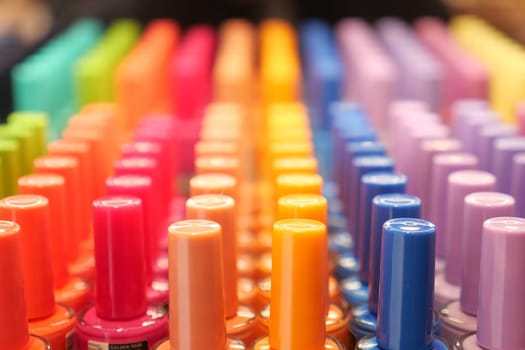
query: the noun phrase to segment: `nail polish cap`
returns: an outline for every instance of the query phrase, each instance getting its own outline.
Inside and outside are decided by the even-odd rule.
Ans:
[[[321,222],[327,226],[327,200],[324,196],[315,194],[305,194],[301,193],[299,194],[293,194],[284,196],[279,199],[277,204],[278,208],[277,213],[277,220],[286,219],[298,218],[316,220]]]
[[[405,193],[407,182],[406,176],[399,174],[380,172],[365,173],[361,178],[361,183],[359,203],[359,221],[357,234],[359,235],[357,250],[357,256],[360,263],[359,277],[363,283],[367,284],[369,280],[371,239],[371,231],[372,227],[371,216],[373,199],[376,195],[390,193]]]
[[[48,317],[54,313],[55,306],[51,260],[49,209],[48,201],[45,197],[29,194],[31,195],[17,195],[4,198],[0,201],[0,220],[7,220],[16,222],[20,227],[20,233],[22,240],[22,251],[25,288],[25,295],[27,310],[27,316],[30,321]]]
[[[20,145],[16,140],[0,139],[0,160],[2,168],[2,179],[1,179],[3,183],[1,187],[2,193],[3,196],[7,195],[11,195],[16,193],[16,181],[20,174],[20,167],[19,163],[20,155]]]
[[[109,146],[108,148],[107,141],[104,143],[104,133],[99,130],[95,130],[75,128],[68,128],[63,131],[63,139],[74,141],[83,141],[89,143],[93,155],[93,159],[95,159],[98,166],[93,167],[94,187],[94,192],[95,196],[101,196],[104,194],[105,186],[104,182],[106,177],[111,171],[111,165],[113,152],[108,152]]]
[[[345,151],[353,157],[364,155],[384,155],[386,150],[385,146],[382,142],[378,141],[359,141],[355,142],[350,142],[345,145]]]
[[[349,209],[350,231],[354,238],[358,237],[358,229],[359,207],[358,203],[360,196],[360,183],[362,175],[372,172],[394,172],[394,161],[392,158],[384,156],[363,156],[361,157],[357,157],[353,160],[349,176],[349,185],[348,189],[349,195]]]
[[[509,193],[510,189],[511,176],[511,172],[509,171],[512,167],[513,156],[519,153],[525,152],[525,137],[507,137],[494,140],[493,153],[493,174],[498,178],[497,188],[499,192]]]
[[[24,278],[22,256],[22,240],[20,232],[20,226],[12,221],[0,221],[0,274],[2,277],[3,286],[0,291],[0,308],[2,311],[0,314],[0,347],[3,349],[24,349],[28,341],[28,328],[27,321],[26,302],[24,296]]]
[[[18,111],[12,113],[8,115],[7,120],[9,124],[20,124],[29,127],[32,131],[38,143],[37,152],[39,156],[45,154],[48,128],[49,124],[49,116],[46,114],[41,112],[23,111]]]
[[[308,141],[303,141],[301,142],[297,141],[280,141],[270,143],[268,152],[271,159],[274,159],[286,157],[307,157],[313,155],[313,144]]]
[[[405,349],[420,350],[428,349],[432,342],[435,250],[435,237],[436,227],[431,223],[425,220],[409,218],[399,218],[387,221],[383,228],[378,314],[377,335],[378,344],[381,348],[397,350]]]
[[[271,292],[269,336],[271,349],[323,349],[326,335],[325,326],[326,309],[328,300],[328,255],[326,226],[318,221],[306,219],[284,219],[276,222],[273,227],[272,244],[272,261]]]
[[[152,200],[153,210],[156,220],[160,220],[159,215],[168,211],[167,205],[162,200],[162,192],[166,190],[162,188],[162,185],[159,180],[161,175],[157,160],[151,157],[141,156],[136,156],[132,157],[128,157],[119,159],[114,162],[114,170],[116,175],[137,175],[150,177],[151,181],[152,193],[153,198]]]
[[[521,217],[525,217],[525,198],[522,197],[522,194],[525,193],[525,183],[523,180],[525,177],[525,152],[517,154],[513,157],[513,162],[511,178],[511,182],[510,193],[516,200],[516,212],[515,216]]]
[[[169,202],[171,198],[173,177],[171,173],[171,168],[169,156],[167,149],[163,148],[161,144],[157,142],[139,141],[135,141],[133,142],[122,145],[121,149],[123,158],[146,157],[154,159],[156,162],[157,172],[160,184],[165,190],[161,191],[161,196],[164,206],[169,206]]]
[[[479,345],[484,348],[491,349],[521,349],[525,343],[525,332],[523,332],[523,324],[525,324],[525,313],[523,309],[523,296],[525,292],[525,285],[522,280],[525,272],[525,219],[516,217],[497,217],[485,221],[483,225],[480,271],[480,287],[479,292],[477,339]]]
[[[387,194],[380,194],[374,197],[372,203],[370,249],[370,256],[369,265],[370,269],[368,282],[369,290],[369,307],[371,312],[377,315],[379,294],[379,284],[381,265],[381,257],[383,226],[386,221],[397,218],[420,218],[420,213],[421,201],[418,197],[406,194],[392,193]]]
[[[237,242],[235,201],[229,196],[213,194],[207,194],[189,198],[186,203],[186,219],[202,219],[217,222],[221,227],[223,258],[222,262],[224,274],[224,300],[226,317],[232,317],[236,315],[238,308],[237,285],[238,276],[237,269],[237,255],[236,242]]]
[[[170,286],[169,301],[169,325],[170,343],[172,349],[223,349],[226,343],[226,334],[224,300],[224,294],[221,240],[221,227],[218,223],[207,220],[185,220],[171,224],[168,229],[169,241],[169,282]]]
[[[235,199],[238,198],[238,187],[237,180],[233,176],[221,173],[207,173],[205,174],[195,175],[190,180],[190,197],[205,194],[220,194],[229,196]]]
[[[276,180],[275,195],[277,199],[290,194],[297,194],[301,193],[310,194],[316,194],[320,195],[322,191],[323,180],[321,176],[317,174],[299,173],[290,173],[288,174],[283,174],[278,176]]]
[[[65,241],[67,233],[65,222],[63,218],[66,209],[65,182],[63,176],[52,174],[30,174],[22,177],[18,179],[19,194],[33,194],[40,195],[48,199],[49,207],[50,221],[51,249],[53,273],[54,285],[55,289],[64,286],[68,279],[68,275]]]
[[[318,164],[317,160],[313,157],[290,157],[288,158],[279,158],[274,160],[272,164],[273,174],[273,178],[276,179],[280,175],[290,173],[307,173],[314,174],[318,172]]]
[[[110,320],[123,320],[135,318],[145,314],[147,306],[145,272],[143,223],[141,202],[137,197],[127,196],[105,196],[93,201],[93,226],[95,249],[95,306],[97,314],[100,318]]]
[[[215,156],[211,157],[200,157],[195,159],[195,173],[198,175],[208,173],[223,173],[231,176],[238,180],[241,178],[241,166],[239,158],[231,157],[224,157]]]
[[[152,182],[150,177],[137,175],[116,175],[106,179],[107,194],[111,196],[130,196],[137,197],[141,202],[143,223],[145,266],[146,279],[147,283],[151,283],[153,279],[153,270],[154,260],[158,255],[157,235],[158,225],[154,223],[153,204]]]
[[[70,261],[77,257],[79,252],[79,243],[84,232],[87,235],[90,226],[89,222],[82,222],[82,209],[83,204],[78,193],[82,187],[79,177],[78,161],[74,157],[49,155],[35,159],[34,164],[36,173],[45,174],[57,174],[63,177],[65,181],[65,190],[66,202],[65,215],[61,218],[65,222],[68,239],[66,239],[66,252]]]
[[[195,155],[198,159],[198,157],[222,156],[229,157],[240,157],[241,151],[238,142],[230,141],[207,141],[201,140],[195,144]]]
[[[446,226],[446,209],[448,177],[452,172],[460,170],[477,169],[478,165],[478,158],[469,153],[459,152],[455,153],[439,154],[433,158],[432,171],[432,181],[430,185],[430,199],[428,215],[429,220],[435,224],[438,228],[443,228],[443,231],[438,231],[436,237],[436,252],[438,257],[445,257],[446,243],[444,233],[444,229]]]
[[[515,202],[513,197],[506,194],[495,192],[476,192],[467,195],[464,200],[464,211],[462,251],[461,264],[461,291],[460,302],[462,311],[468,314],[476,316],[478,308],[481,244],[482,240],[483,222],[488,219],[495,217],[508,216],[514,216]]]
[[[465,235],[464,226],[464,210],[465,196],[473,192],[490,191],[494,191],[496,184],[496,178],[490,173],[484,171],[474,170],[464,170],[451,173],[448,177],[447,193],[446,212],[446,223],[444,229],[439,233],[444,234],[446,247],[445,260],[446,258],[445,277],[446,281],[453,285],[460,285],[461,277],[462,247],[463,236]]]
[[[68,141],[60,139],[50,142],[47,146],[48,155],[67,156],[71,156],[77,159],[79,166],[79,170],[84,196],[86,199],[86,213],[90,212],[89,203],[94,198],[93,191],[93,180],[91,176],[94,158],[90,152],[90,147],[87,142],[77,141]]]
[[[494,172],[493,161],[493,149],[494,141],[499,138],[516,136],[518,133],[517,127],[515,125],[503,124],[495,124],[497,125],[490,124],[482,127],[479,131],[477,139],[478,147],[478,152],[480,160],[480,165],[481,169],[490,171]]]

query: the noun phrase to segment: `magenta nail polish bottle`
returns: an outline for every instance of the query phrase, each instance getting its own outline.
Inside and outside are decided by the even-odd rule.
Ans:
[[[168,282],[167,278],[154,275],[154,262],[158,254],[158,248],[155,230],[156,226],[153,222],[154,217],[153,213],[154,207],[152,201],[152,193],[151,178],[147,176],[131,175],[119,175],[110,177],[106,181],[107,195],[137,196],[141,201],[142,206],[144,230],[143,228],[144,237],[146,292],[148,304],[167,306],[169,297],[168,290]]]
[[[495,192],[475,192],[466,196],[464,202],[462,234],[461,281],[461,289],[460,300],[453,301],[448,304],[439,312],[440,324],[440,336],[452,344],[462,335],[476,330],[480,271],[480,260],[483,222],[493,217],[514,216],[514,199],[506,194]]]
[[[498,217],[484,221],[481,248],[480,271],[479,292],[478,309],[477,332],[468,334],[460,338],[455,344],[455,349],[470,350],[517,350],[525,348],[525,333],[523,327],[525,323],[525,304],[522,299],[525,294],[525,284],[522,279],[525,274],[525,219],[514,217]]]
[[[101,349],[111,349],[126,346],[130,349],[148,350],[157,342],[168,336],[168,325],[167,316],[164,311],[155,306],[148,306],[146,296],[146,281],[144,261],[144,238],[141,200],[136,197],[126,196],[108,196],[93,201],[93,217],[95,249],[95,306],[85,310],[78,315],[76,327],[76,350]]]

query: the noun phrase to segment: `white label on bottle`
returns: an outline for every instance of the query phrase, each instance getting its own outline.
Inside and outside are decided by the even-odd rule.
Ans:
[[[88,350],[148,350],[148,341],[142,341],[131,343],[117,344],[113,344],[101,342],[93,341],[88,341]]]

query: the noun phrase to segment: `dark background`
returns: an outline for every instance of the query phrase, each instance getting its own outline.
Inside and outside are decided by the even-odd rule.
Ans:
[[[370,20],[385,16],[397,16],[410,21],[417,17],[424,15],[432,15],[447,18],[447,13],[445,7],[440,0],[365,0],[361,1],[349,0],[201,0],[47,0],[51,5],[59,23],[68,22],[75,18],[88,15],[110,20],[119,17],[133,17],[145,22],[154,18],[164,17],[177,19],[183,26],[204,22],[216,25],[226,18],[241,17],[257,22],[266,17],[282,17],[297,22],[305,18],[318,17],[324,18],[332,22],[344,17],[360,17]]]

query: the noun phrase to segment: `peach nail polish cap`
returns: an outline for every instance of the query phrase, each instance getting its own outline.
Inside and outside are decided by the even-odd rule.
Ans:
[[[221,228],[218,223],[207,220],[183,220],[170,225],[168,230],[169,244],[169,276],[170,290],[169,329],[171,349],[189,349],[198,350],[223,349],[226,343],[226,335],[222,262],[221,235]]]
[[[237,190],[237,182],[235,178],[230,175],[218,173],[207,173],[193,176],[190,180],[190,196],[195,196],[205,194],[221,194],[229,196],[235,199],[238,195]]]
[[[236,231],[236,218],[235,203],[232,197],[223,195],[210,194],[206,195],[201,195],[189,198],[186,203],[186,219],[201,219],[210,220],[218,223],[221,227],[223,255],[224,283],[225,309],[226,317],[232,317],[236,315],[238,308],[237,286],[238,274],[237,270]]]

